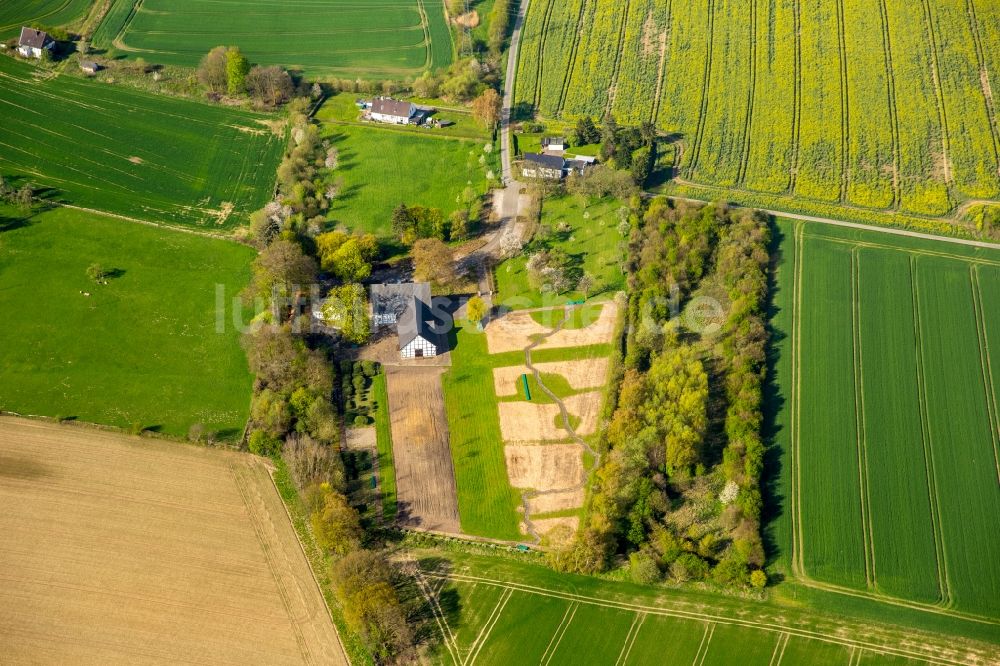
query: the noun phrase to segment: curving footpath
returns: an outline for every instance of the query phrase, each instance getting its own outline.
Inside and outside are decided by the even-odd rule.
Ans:
[[[572,439],[586,450],[594,459],[582,482],[569,487],[552,489],[544,491],[526,491],[522,496],[523,519],[526,531],[533,539],[536,545],[541,542],[541,537],[537,532],[530,516],[529,500],[541,496],[569,492],[586,488],[589,473],[600,465],[601,457],[582,437],[577,434],[570,421],[569,413],[564,404],[543,382],[539,371],[532,363],[531,352],[548,338],[561,330],[566,324],[577,306],[567,306],[563,317],[552,330],[543,335],[538,336],[533,342],[524,349],[526,366],[531,372],[542,391],[552,399],[558,407],[563,424]]]

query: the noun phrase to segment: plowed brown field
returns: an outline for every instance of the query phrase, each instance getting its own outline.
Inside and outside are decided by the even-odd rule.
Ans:
[[[321,594],[280,499],[261,460],[250,456],[86,429],[0,417],[0,629],[3,663],[190,663],[347,664],[343,651]]]

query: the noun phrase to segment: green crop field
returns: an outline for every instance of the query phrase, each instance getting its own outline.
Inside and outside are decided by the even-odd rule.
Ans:
[[[325,123],[322,132],[339,150],[339,164],[334,174],[344,182],[341,192],[331,206],[329,218],[352,228],[384,235],[391,235],[391,215],[394,208],[401,203],[441,209],[446,216],[462,206],[462,195],[468,187],[477,196],[483,196],[489,189],[489,173],[499,174],[499,168],[494,169],[495,153],[483,151],[488,139],[481,142],[415,134],[370,126],[361,127],[336,123]]]
[[[580,274],[586,273],[594,277],[594,287],[586,296],[607,299],[624,288],[623,260],[627,239],[618,228],[622,221],[617,214],[622,207],[616,200],[608,199],[592,202],[575,194],[556,198],[547,198],[542,205],[541,224],[546,226],[549,237],[538,242],[549,249],[559,249],[568,255],[573,270]],[[564,304],[569,301],[583,299],[584,294],[575,290],[556,295],[550,294],[542,295],[529,284],[526,255],[521,254],[497,266],[494,273],[498,295],[496,301],[512,309]]]
[[[901,663],[926,664],[918,647],[899,644],[893,632],[906,632],[900,627],[887,634],[862,630],[863,621],[848,614],[834,619],[803,608],[782,608],[758,601],[721,598],[712,595],[653,588],[556,573],[537,565],[479,556],[432,552],[421,560],[426,580],[438,603],[433,608],[436,629],[441,632],[442,642],[434,647],[433,664],[506,664],[517,663],[576,664],[580,663],[671,666],[748,664],[764,666],[816,664],[849,666],[858,662],[887,665]]]
[[[48,27],[56,27],[74,23],[85,15],[91,4],[91,0],[5,0],[0,6],[0,39],[18,36],[23,25],[38,24]]]
[[[780,255],[773,322],[777,352],[774,426],[783,461],[774,538],[783,551],[778,568],[806,581],[956,612],[995,618],[1000,616],[1000,544],[994,535],[1000,511],[1000,431],[998,425],[997,341],[1000,331],[996,294],[1000,288],[1000,252],[948,243],[829,226],[779,221]]]
[[[274,2],[266,0],[116,0],[94,36],[94,45],[155,63],[195,66],[206,52],[218,45],[239,46],[253,63],[276,64],[303,71],[310,76],[359,76],[400,79],[417,76],[425,70],[443,68],[452,62],[453,47],[442,0],[296,0],[292,2]]]
[[[61,207],[23,219],[13,210],[0,208],[0,312],[4,313],[0,347],[0,410],[67,418],[127,428],[139,426],[174,436],[184,436],[195,422],[232,440],[239,437],[248,415],[252,381],[233,320],[232,301],[248,280],[253,251],[237,244],[118,220]],[[86,275],[89,266],[96,263],[112,273],[106,285],[97,284]],[[217,311],[217,299],[229,308],[224,312]]]
[[[47,189],[46,198],[83,207],[160,223],[201,226],[212,230],[227,229],[244,222],[248,213],[262,205],[269,198],[285,135],[268,127],[274,117],[145,93],[68,76],[35,78],[35,68],[8,58],[0,58],[0,114],[4,119],[0,129],[0,173],[17,181],[22,179]]]
[[[688,185],[735,189],[737,193],[794,197],[802,209],[832,205],[927,216],[943,216],[964,201],[1000,198],[1000,135],[993,92],[1000,75],[1000,4],[978,0],[632,0],[624,4],[610,0],[539,0],[531,4],[524,31],[515,90],[516,103],[549,119],[569,120],[587,114],[597,119],[612,111],[620,122],[635,124],[648,119],[679,138],[679,176]]]

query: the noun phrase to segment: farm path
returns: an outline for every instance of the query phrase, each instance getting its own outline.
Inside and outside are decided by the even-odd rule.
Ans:
[[[890,227],[871,225],[834,219],[763,208],[753,208],[769,215],[788,219],[829,225],[900,236],[943,242],[993,250],[1000,250],[1000,243],[946,236]],[[698,199],[687,197],[676,197],[667,195],[672,199],[697,203],[711,203],[710,199]],[[683,184],[696,184],[677,178],[676,182]],[[661,196],[647,192],[644,196],[650,197]],[[729,204],[733,208],[744,208],[736,204]]]
[[[593,459],[590,469],[596,469],[600,464],[601,456],[578,434],[570,420],[570,415],[563,401],[552,391],[545,384],[538,368],[533,365],[531,352],[547,339],[560,331],[570,319],[576,306],[565,307],[564,317],[548,332],[535,338],[524,350],[526,367],[531,371],[538,385],[546,395],[550,397],[558,407],[563,426],[573,440],[581,446]],[[584,489],[587,482],[585,474],[583,481],[570,487],[550,489],[543,491],[528,491],[522,494],[523,519],[526,531],[533,539],[536,545],[542,541],[531,519],[529,500],[542,496],[579,490]]]

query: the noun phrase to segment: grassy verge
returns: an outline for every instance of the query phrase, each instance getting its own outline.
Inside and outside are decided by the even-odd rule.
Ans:
[[[379,473],[383,508],[383,515],[386,522],[394,522],[397,511],[397,493],[388,403],[386,377],[384,372],[380,372],[373,380],[372,390],[377,404],[374,416],[375,420],[377,441]]]
[[[455,471],[462,531],[473,535],[510,540],[523,539],[518,528],[518,515],[516,509],[520,498],[508,481],[492,372],[492,358],[488,355],[485,336],[466,324],[457,322],[457,343],[452,353],[453,366],[442,378],[451,438],[451,449]]]

